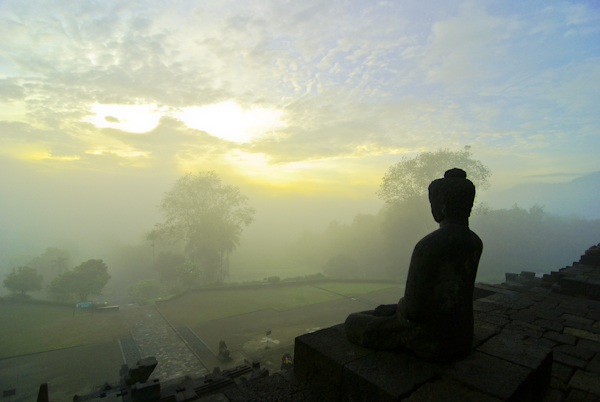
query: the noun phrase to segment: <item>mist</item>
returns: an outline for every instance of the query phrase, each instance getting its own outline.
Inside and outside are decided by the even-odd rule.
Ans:
[[[162,218],[158,209],[161,199],[179,177],[176,172],[154,171],[150,174],[132,168],[128,175],[96,170],[57,171],[33,168],[28,164],[1,158],[2,171],[16,173],[2,176],[1,245],[2,273],[6,274],[16,267],[28,265],[50,248],[67,251],[71,267],[89,259],[104,259],[112,277],[104,293],[106,298],[126,295],[126,288],[145,279],[158,277],[154,265],[158,254],[169,250],[182,252],[181,244],[157,243],[154,248],[145,237]],[[375,195],[380,182],[371,183],[371,192],[361,197],[304,194],[287,189],[266,191],[238,179],[233,181],[249,198],[249,204],[256,209],[253,223],[246,227],[230,257],[228,282],[254,281],[276,275],[283,278],[318,274],[349,278],[405,278],[413,247],[419,239],[437,227],[431,216],[426,198],[394,207],[387,206]],[[558,269],[575,260],[600,234],[600,220],[586,220],[587,208],[576,209],[578,202],[562,216],[545,210],[546,199],[551,206],[556,198],[538,198],[533,205],[517,204],[517,199],[506,202],[503,208],[493,208],[488,205],[489,193],[480,191],[471,221],[471,228],[482,237],[485,247],[479,270],[479,280],[501,281],[505,272],[532,270],[539,273]],[[598,183],[585,179],[592,189]],[[47,270],[44,275],[52,277],[57,273]],[[564,186],[573,186],[569,180]]]

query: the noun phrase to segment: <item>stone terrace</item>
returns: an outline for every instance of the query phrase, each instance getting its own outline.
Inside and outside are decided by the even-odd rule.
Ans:
[[[544,288],[534,287],[522,293],[503,289],[491,296],[477,300],[474,304],[476,324],[476,334],[483,328],[488,328],[494,331],[510,332],[525,341],[529,340],[553,350],[553,359],[550,387],[544,401],[600,401],[600,301],[596,301],[558,294]]]

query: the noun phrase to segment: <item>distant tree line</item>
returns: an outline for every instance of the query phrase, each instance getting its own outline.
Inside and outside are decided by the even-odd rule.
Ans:
[[[47,289],[53,299],[65,301],[82,301],[86,299],[91,295],[101,295],[102,290],[110,278],[106,264],[101,260],[96,260],[92,259],[84,262],[71,270],[67,269],[65,270],[61,269],[57,276],[56,274],[48,285],[43,286],[44,276],[38,272],[38,268],[29,266],[20,266],[12,269],[10,273],[6,275],[2,285],[20,297],[28,297],[27,293]],[[38,265],[49,254],[54,253],[56,249],[48,248],[45,253],[40,256],[33,259],[31,265]],[[60,251],[65,256],[65,251]]]
[[[305,232],[288,250],[288,259],[309,269],[319,269],[329,277],[383,277],[401,279],[406,276],[414,246],[424,236],[438,227],[431,215],[427,194],[427,187],[432,180],[442,177],[446,170],[456,167],[463,168],[479,190],[486,189],[491,172],[480,162],[472,159],[469,146],[460,151],[441,150],[422,154],[412,159],[406,158],[392,167],[384,177],[378,194],[387,203],[377,215],[358,214],[349,226],[334,220],[323,233]],[[542,272],[556,270],[569,264],[600,237],[600,220],[589,221],[576,217],[559,217],[545,212],[543,206],[535,205],[526,210],[516,205],[509,209],[493,210],[484,204],[476,204],[470,220],[470,226],[484,241],[484,249],[479,267],[479,279],[502,278],[505,272],[519,272],[523,270]]]

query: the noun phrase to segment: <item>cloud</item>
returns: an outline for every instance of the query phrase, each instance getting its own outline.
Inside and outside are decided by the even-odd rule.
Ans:
[[[441,147],[490,146],[502,152],[529,149],[554,155],[566,142],[589,137],[600,127],[594,113],[598,100],[597,48],[590,46],[597,34],[598,11],[583,3],[550,2],[543,6],[493,2],[437,2],[426,10],[417,2],[352,3],[324,0],[296,2],[227,0],[222,2],[180,3],[167,7],[160,1],[61,3],[7,1],[0,4],[0,34],[7,39],[0,45],[0,102],[27,108],[17,119],[29,124],[1,135],[3,143],[36,145],[51,157],[79,157],[68,164],[93,168],[99,160],[142,168],[190,166],[221,158],[231,164],[314,166],[327,160],[341,165],[343,161],[386,160],[397,153],[426,151]],[[175,119],[180,112],[230,102],[244,109],[284,110],[287,125],[268,129],[270,135],[255,137],[243,145],[213,137],[216,131],[200,124],[191,129]],[[117,110],[94,111],[89,105],[120,105],[124,110],[154,104],[156,113],[122,113]]]

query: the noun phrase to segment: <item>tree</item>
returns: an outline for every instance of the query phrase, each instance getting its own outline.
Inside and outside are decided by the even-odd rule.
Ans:
[[[188,288],[192,288],[197,284],[200,279],[207,279],[206,272],[197,264],[191,261],[186,261],[186,262],[176,267],[177,276],[184,286]]]
[[[140,281],[133,285],[129,286],[127,290],[130,296],[131,296],[135,299],[138,304],[144,304],[148,301],[146,300],[158,297],[160,289],[160,283],[155,279],[146,279]]]
[[[491,174],[490,170],[479,161],[472,159],[471,155],[470,146],[465,146],[462,151],[451,151],[447,149],[440,149],[435,152],[424,152],[414,158],[403,157],[402,161],[390,167],[389,171],[385,175],[377,195],[388,204],[405,201],[414,198],[422,197],[427,194],[427,190],[431,181],[443,177],[444,172],[452,168],[460,168],[466,171],[469,179],[473,182],[478,189],[489,189],[488,179]]]
[[[68,251],[54,247],[47,247],[43,253],[32,259],[25,265],[36,269],[38,272],[44,276],[44,285],[46,285],[57,275],[67,270],[71,265],[71,260]]]
[[[67,264],[68,258],[64,256],[59,256],[54,259],[51,262],[56,270],[57,270],[58,275],[59,274],[67,270]]]
[[[89,295],[101,295],[101,291],[111,277],[108,273],[106,264],[100,259],[91,259],[70,270],[59,275],[50,283],[49,290],[55,299],[70,300],[76,297],[81,301],[87,299]]]
[[[176,268],[186,262],[186,259],[184,255],[170,251],[165,252],[161,252],[158,256],[154,265],[154,268],[157,272],[159,276],[160,281],[164,283],[169,283],[175,281],[177,278],[177,273]]]
[[[37,269],[25,266],[21,266],[13,269],[5,278],[3,282],[4,286],[8,289],[23,296],[25,296],[27,292],[34,291],[38,291],[42,289],[43,276],[37,272]]]
[[[222,278],[223,259],[239,244],[239,237],[244,227],[252,223],[255,210],[247,205],[248,197],[242,195],[237,187],[222,184],[221,180],[213,170],[196,174],[187,174],[178,180],[170,191],[166,193],[159,207],[166,222],[157,224],[149,236],[149,240],[159,239],[171,242],[183,241],[184,245],[184,250],[192,261],[200,266],[208,279],[212,279],[219,274]]]

